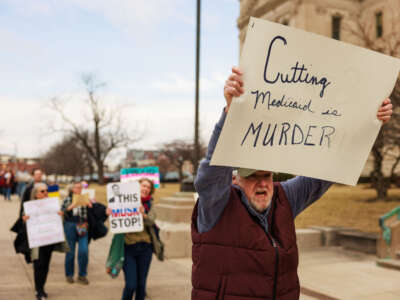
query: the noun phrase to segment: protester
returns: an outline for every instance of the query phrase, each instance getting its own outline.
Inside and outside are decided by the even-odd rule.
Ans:
[[[61,243],[48,245],[37,248],[30,249],[27,243],[23,246],[25,247],[24,252],[30,255],[29,262],[33,261],[34,275],[34,279],[36,295],[36,299],[40,300],[48,297],[47,293],[46,293],[44,288],[46,281],[49,269],[51,257],[53,250],[56,250],[64,252],[67,250],[65,243]],[[40,199],[48,198],[47,185],[43,183],[36,183],[32,189],[30,198],[33,200]],[[12,230],[26,235],[26,228],[25,223],[29,218],[31,216],[26,215],[22,212],[21,218],[24,224],[14,225]],[[14,230],[18,226],[21,228],[18,230]],[[57,213],[61,215],[63,214],[61,211]],[[18,224],[18,221],[15,223]]]
[[[38,259],[33,258],[34,272],[34,276],[36,295],[36,297],[38,300],[49,297],[48,296],[44,289],[44,285],[45,285],[49,268],[52,252],[54,250],[55,244],[39,247],[38,252]],[[36,183],[33,188],[31,194],[31,199],[43,199],[48,197],[47,185],[43,183]],[[29,216],[25,215],[21,217],[25,223],[29,218]],[[63,214],[60,210],[59,214],[61,215]]]
[[[193,212],[192,223],[192,238],[193,242],[192,257],[193,261],[192,276],[192,299],[299,299],[300,287],[297,273],[298,259],[294,221],[295,217],[324,194],[333,183],[327,181],[299,176],[281,183],[273,183],[273,172],[238,168],[237,185],[232,185],[232,167],[210,166],[210,162],[233,97],[237,97],[244,93],[242,74],[239,69],[233,67],[232,72],[224,86],[224,94],[227,104],[210,140],[206,157],[200,164],[195,184],[199,199]],[[377,114],[379,120],[386,122],[391,118],[392,106],[389,99],[385,99]]]
[[[81,184],[82,184],[82,188],[84,189],[88,189],[89,185],[87,181],[82,181]]]
[[[21,201],[18,218],[17,220],[10,230],[18,234],[14,242],[14,245],[16,253],[20,253],[24,254],[26,262],[29,263],[31,262],[31,255],[28,243],[26,232],[26,228],[24,222],[22,221],[23,211],[23,206],[24,202],[31,200],[31,195],[33,187],[35,183],[40,183],[42,178],[42,173],[40,169],[34,169],[32,172],[33,177],[33,181],[28,184],[24,190],[23,195]]]
[[[124,259],[123,264],[123,270],[125,278],[125,286],[123,291],[122,300],[132,300],[135,293],[135,300],[144,300],[146,295],[146,282],[152,258],[153,250],[159,259],[163,260],[163,247],[160,241],[156,236],[155,229],[155,220],[156,216],[152,206],[153,200],[152,196],[154,192],[154,183],[148,178],[140,180],[141,206],[140,210],[143,216],[144,224],[145,229],[141,232],[135,232],[123,234],[115,234],[113,240],[113,245],[118,239],[122,242],[123,252]],[[112,244],[111,249],[114,249]]]
[[[23,165],[16,173],[16,181],[17,185],[16,192],[18,195],[20,199],[22,199],[23,193],[27,184],[28,184],[31,179],[31,177],[29,173],[27,171]]]
[[[65,262],[65,272],[67,283],[74,283],[74,279],[75,249],[76,243],[78,243],[78,261],[79,271],[78,282],[82,284],[89,284],[87,277],[88,255],[88,207],[93,206],[89,201],[86,206],[75,206],[73,202],[73,195],[81,195],[82,189],[81,182],[75,182],[73,185],[72,190],[64,200],[62,206],[62,210],[64,213],[64,227],[65,233],[70,250],[66,255]]]
[[[22,195],[22,202],[24,202],[30,200],[30,197],[33,186],[36,183],[43,182],[43,174],[41,170],[42,169],[36,168],[32,170],[32,181],[26,185]]]
[[[4,200],[6,200],[5,197],[5,189],[6,181],[4,175],[5,175],[5,171],[6,170],[2,169],[0,171],[0,195],[4,197]]]
[[[23,207],[23,203],[30,200],[32,190],[35,183],[39,183],[42,182],[43,176],[41,169],[37,168],[36,168],[32,170],[32,181],[28,184],[26,186],[22,194],[21,204],[20,207],[19,213],[20,217],[22,215]]]
[[[83,180],[82,182],[81,180],[82,188],[82,194],[88,194],[89,198],[89,200],[93,203],[91,204],[97,203],[95,196],[95,190],[93,190],[89,189],[89,185],[87,181]],[[104,208],[105,209],[106,209],[105,205]]]
[[[62,210],[64,213],[64,227],[65,233],[70,249],[65,258],[65,269],[66,281],[69,283],[74,283],[75,245],[78,244],[78,264],[79,270],[77,282],[86,285],[90,284],[87,278],[88,257],[89,258],[88,246],[91,239],[97,239],[105,236],[108,230],[104,223],[107,217],[106,207],[99,203],[93,203],[89,200],[86,206],[77,206],[73,201],[73,196],[82,194],[82,182],[75,182],[72,187],[72,190],[67,197],[63,200]]]
[[[11,201],[12,187],[13,189],[14,181],[14,174],[10,167],[8,167],[4,175],[5,183],[5,190],[4,197],[5,195],[5,200]]]

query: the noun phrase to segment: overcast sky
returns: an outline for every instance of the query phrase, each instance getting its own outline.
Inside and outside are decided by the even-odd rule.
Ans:
[[[144,138],[133,146],[137,148],[155,149],[159,144],[176,139],[193,139],[194,109],[195,39],[196,0],[0,0],[0,98],[1,104],[0,127],[0,152],[27,157],[37,157],[61,137],[55,133],[49,134],[49,123],[59,122],[59,118],[45,107],[50,98],[57,97],[71,101],[67,109],[77,121],[83,120],[82,106],[84,89],[80,79],[83,72],[94,72],[101,81],[108,83],[100,93],[105,104],[111,107],[124,105],[124,112],[130,129],[139,128],[145,132]],[[202,139],[208,139],[224,105],[222,87],[232,65],[238,64],[238,32],[236,21],[239,14],[239,0],[202,0],[200,125]]]

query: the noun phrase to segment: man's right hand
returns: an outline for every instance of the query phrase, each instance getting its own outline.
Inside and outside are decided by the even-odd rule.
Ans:
[[[25,222],[31,217],[27,215],[23,215],[22,218],[23,222]]]
[[[243,73],[236,67],[232,67],[232,72],[231,74],[226,81],[224,87],[224,96],[226,100],[227,104],[225,111],[227,113],[229,109],[233,97],[238,97],[244,93],[242,75]]]

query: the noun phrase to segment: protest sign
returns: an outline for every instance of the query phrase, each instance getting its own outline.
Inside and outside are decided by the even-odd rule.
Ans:
[[[155,166],[148,166],[150,167],[136,168],[127,168],[121,169],[120,177],[121,181],[121,182],[125,182],[130,181],[139,180],[142,178],[147,178],[153,181],[155,189],[160,187],[160,181],[159,168]]]
[[[33,248],[53,244],[64,241],[64,233],[61,215],[56,214],[60,211],[59,198],[45,198],[47,199],[34,200],[23,202],[25,215],[30,216],[26,223],[29,247]]]
[[[140,185],[136,180],[123,183],[111,183],[107,184],[107,193],[108,207],[111,208],[112,212],[110,216],[110,228],[112,233],[136,232],[143,231],[143,220],[142,215],[139,211],[139,207],[141,206],[140,193]]]
[[[82,193],[83,194],[73,194],[72,201],[72,202],[76,207],[79,206],[87,206],[89,203],[89,194],[85,193],[86,194]]]
[[[210,164],[283,172],[328,180],[355,186],[381,126],[376,114],[383,100],[389,96],[394,86],[400,67],[400,60],[382,54],[286,26],[254,18],[250,18],[249,24],[240,62],[240,68],[243,72],[244,94],[240,97],[233,100]]]

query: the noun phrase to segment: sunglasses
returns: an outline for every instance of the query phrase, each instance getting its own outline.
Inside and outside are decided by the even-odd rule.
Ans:
[[[46,189],[44,190],[39,190],[38,192],[42,193],[47,192],[49,191]]]

